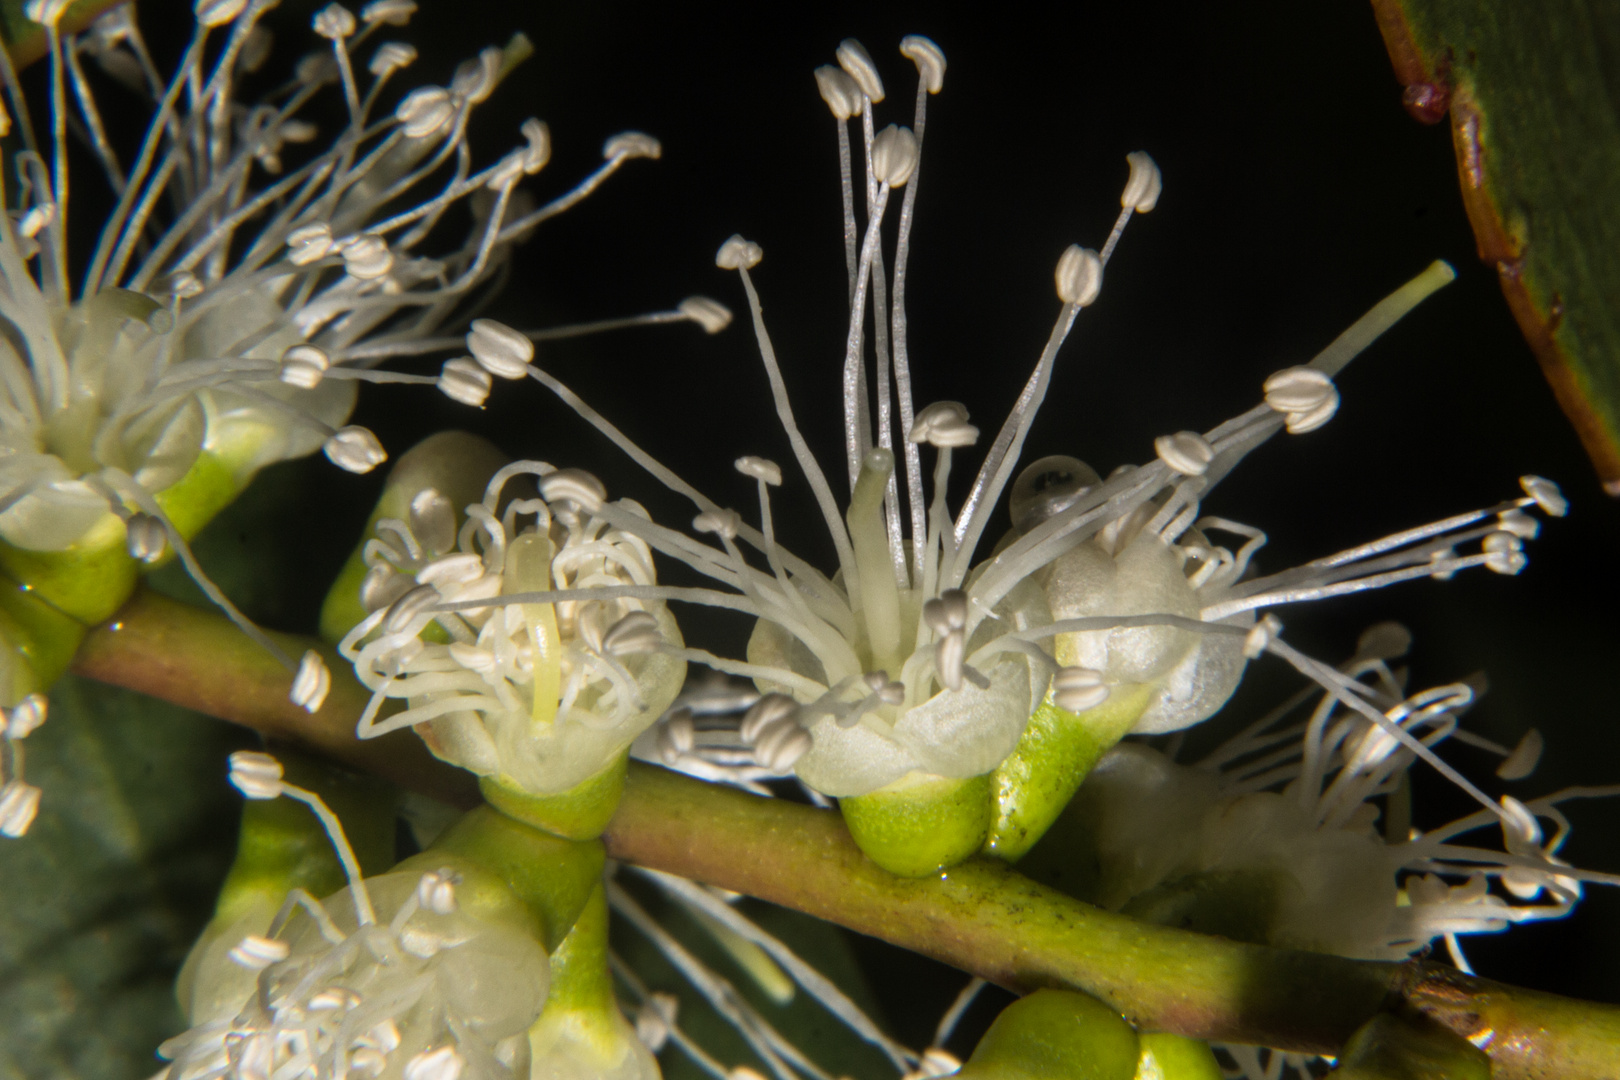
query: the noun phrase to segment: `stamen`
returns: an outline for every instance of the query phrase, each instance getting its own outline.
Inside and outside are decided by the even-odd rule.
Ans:
[[[348,426],[338,430],[324,442],[323,451],[332,462],[347,471],[359,474],[367,473],[386,460],[388,455],[374,435],[366,428],[358,426]]]
[[[835,55],[840,66],[854,81],[866,97],[874,104],[882,101],[885,95],[883,85],[869,54],[858,40],[851,38],[842,41],[838,47]]]
[[[331,688],[331,674],[320,654],[311,648],[302,657],[292,685],[290,700],[312,714],[319,711]]]

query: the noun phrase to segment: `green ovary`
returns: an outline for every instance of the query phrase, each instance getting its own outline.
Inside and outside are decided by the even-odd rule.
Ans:
[[[960,780],[912,771],[892,783],[867,794],[839,799],[840,810],[855,841],[874,862],[890,872],[905,877],[921,877],[934,874],[967,858],[982,846],[991,826],[991,778],[989,774]]]
[[[986,852],[1014,863],[1038,841],[1061,812],[1099,759],[1133,728],[1154,696],[1151,685],[1116,686],[1108,700],[1078,715],[1047,701],[1038,706],[1013,753],[991,775],[994,820],[984,847]]]
[[[1132,1080],[1137,1074],[1140,1049],[1137,1035],[1119,1013],[1092,996],[1077,991],[1039,989],[1007,1007],[993,1023],[957,1076],[962,1080],[1048,1080],[1059,1077],[1069,1080]]]

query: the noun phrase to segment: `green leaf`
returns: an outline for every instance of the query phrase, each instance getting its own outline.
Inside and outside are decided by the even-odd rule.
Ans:
[[[1449,108],[1463,197],[1485,262],[1496,267],[1510,307],[1611,495],[1620,495],[1620,184],[1620,0],[1570,0],[1561,4],[1489,3],[1479,0],[1374,0],[1374,6],[1410,111],[1421,119],[1436,123]]]
[[[223,724],[137,694],[69,677],[52,693],[48,722],[26,739],[27,778],[44,790],[40,812],[27,836],[0,842],[0,1077],[108,1080],[148,1077],[161,1063],[152,1055],[157,1044],[183,1026],[171,983],[186,950],[208,916],[231,856],[239,804],[225,782],[225,757],[244,737]]]

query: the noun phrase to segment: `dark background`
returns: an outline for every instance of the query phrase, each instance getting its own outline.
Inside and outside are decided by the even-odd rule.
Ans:
[[[1408,118],[1368,5],[1354,2],[1152,6],[1073,2],[1056,21],[1014,4],[945,15],[930,5],[587,4],[428,3],[402,37],[424,54],[401,85],[447,80],[457,61],[521,28],[537,52],[480,111],[471,131],[478,164],[506,152],[529,114],[550,122],[556,156],[530,186],[541,199],[560,193],[595,166],[603,138],[632,127],[663,139],[663,160],[635,163],[523,248],[495,316],[523,328],[666,308],[696,292],[743,309],[740,283],[712,265],[716,247],[735,231],[764,245],[756,277],[801,424],[830,474],[840,472],[839,371],[844,333],[844,283],[833,124],[810,75],[848,34],[866,43],[891,89],[877,122],[910,123],[914,68],[894,50],[904,33],[929,34],[949,58],[944,93],[931,101],[910,276],[911,353],[918,401],[963,400],[983,429],[998,427],[1057,315],[1051,269],[1069,242],[1100,246],[1117,210],[1128,150],[1152,152],[1166,179],[1159,209],[1131,223],[1098,302],[1079,319],[1025,454],[1075,453],[1102,470],[1151,458],[1154,435],[1207,427],[1254,404],[1267,373],[1307,359],[1373,303],[1439,256],[1460,276],[1359,359],[1340,380],[1344,407],[1323,431],[1274,441],[1249,459],[1205,507],[1269,531],[1262,567],[1275,570],[1369,538],[1514,495],[1525,471],[1559,479],[1574,506],[1568,519],[1548,525],[1517,580],[1480,572],[1282,613],[1293,643],[1336,661],[1369,623],[1395,617],[1415,631],[1414,687],[1488,670],[1493,689],[1468,724],[1510,745],[1531,725],[1549,739],[1542,771],[1510,789],[1522,797],[1617,778],[1613,561],[1620,509],[1604,497],[1476,250],[1458,196],[1449,132]],[[635,331],[542,349],[539,361],[713,498],[751,513],[753,485],[730,469],[743,452],[789,461],[749,329],[741,323],[713,339],[688,326]],[[371,425],[396,454],[430,431],[455,424],[488,434],[512,454],[587,467],[670,522],[690,514],[537,386],[501,384],[483,415],[408,387],[365,393],[355,422]],[[1479,973],[1576,995],[1620,1002],[1620,894],[1595,888],[1574,918],[1466,942]],[[355,538],[381,483],[312,462],[280,470],[320,506],[320,527],[273,551],[304,582],[267,602],[273,623],[309,630],[320,594]],[[874,950],[873,978],[905,985],[901,1037],[920,1042],[955,988]],[[1586,868],[1620,870],[1615,804],[1574,804],[1569,859]],[[801,481],[776,502],[780,530],[799,553],[830,563],[830,545]],[[1420,771],[1418,823],[1436,825],[1471,809],[1437,777]],[[1249,715],[1294,687],[1289,674],[1259,664],[1229,711]],[[287,3],[271,20],[282,40],[306,41],[308,5]],[[1459,745],[1447,754],[1497,793],[1489,757]],[[739,649],[747,627],[720,626],[712,631]]]

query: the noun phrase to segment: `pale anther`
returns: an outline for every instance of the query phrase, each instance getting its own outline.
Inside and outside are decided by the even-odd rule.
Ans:
[[[374,75],[380,78],[394,71],[408,66],[417,59],[417,50],[407,43],[387,42],[379,46],[368,65],[368,70]]]
[[[1162,191],[1162,177],[1158,167],[1150,155],[1143,151],[1137,151],[1128,154],[1126,159],[1130,168],[1129,177],[1121,198],[1121,208],[1132,208],[1139,213],[1145,213],[1154,209]]]
[[[126,522],[126,547],[132,557],[144,564],[150,565],[162,557],[167,547],[167,533],[161,520],[155,516],[142,512],[136,512]]]
[[[1158,437],[1155,441],[1155,452],[1170,470],[1185,476],[1198,476],[1204,474],[1214,457],[1214,449],[1198,432],[1183,431],[1176,434]]]
[[[876,135],[872,148],[872,174],[877,181],[893,188],[903,186],[912,175],[918,161],[918,146],[915,136],[908,128],[889,125]]]
[[[439,593],[433,585],[418,585],[405,593],[391,604],[381,622],[381,629],[384,634],[397,634],[407,629],[411,623],[423,613],[426,608],[439,601]]]
[[[27,0],[24,6],[24,14],[33,22],[48,26],[55,26],[70,5],[72,0]]]
[[[501,159],[488,175],[486,186],[491,190],[499,192],[510,190],[525,174],[526,150],[515,150]]]
[[[652,993],[643,1005],[636,1010],[634,1022],[637,1037],[652,1053],[658,1053],[668,1041],[678,1006],[678,999],[673,995],[661,992]]]
[[[329,254],[334,248],[333,235],[329,224],[324,222],[316,222],[299,227],[289,234],[286,243],[290,250],[287,259],[295,265],[302,266],[315,262]]]
[[[417,3],[413,0],[373,0],[361,9],[361,19],[368,24],[381,22],[394,26],[405,26],[417,10]]]
[[[739,235],[734,235],[725,241],[717,252],[716,265],[723,269],[751,269],[762,260],[762,250],[759,244],[744,239]]]
[[[1547,514],[1554,517],[1564,517],[1568,511],[1568,502],[1555,482],[1536,475],[1520,476],[1520,483],[1527,496],[1533,500]]]
[[[603,158],[607,160],[618,158],[630,159],[635,158],[658,159],[661,155],[661,143],[653,136],[637,131],[628,131],[610,137],[603,145]]]
[[[1103,279],[1103,267],[1100,256],[1094,250],[1071,244],[1061,256],[1054,273],[1058,297],[1065,303],[1085,307],[1094,302],[1099,294]]]
[[[302,343],[290,347],[282,354],[279,377],[282,382],[306,390],[311,390],[319,385],[330,366],[330,359],[326,351],[315,345]]]
[[[753,755],[758,764],[774,772],[787,773],[793,766],[813,745],[812,735],[793,718],[781,718],[758,729],[752,744]]]
[[[736,459],[734,466],[739,473],[762,481],[770,486],[780,486],[783,479],[782,470],[777,463],[755,456],[746,456]]]
[[[1096,707],[1106,701],[1110,694],[1110,688],[1103,683],[1103,676],[1101,672],[1081,667],[1066,666],[1059,669],[1053,679],[1053,701],[1060,708],[1072,713],[1080,713]]]
[[[728,540],[734,539],[741,528],[740,516],[734,510],[720,509],[721,510],[702,512],[693,519],[693,528],[700,532],[717,534]]]
[[[589,513],[593,513],[600,509],[606,497],[606,488],[599,478],[583,469],[569,468],[554,471],[539,479],[538,486],[542,498],[549,503],[560,501],[570,502]]]
[[[1268,377],[1264,385],[1266,404],[1275,411],[1286,415],[1286,429],[1292,434],[1303,434],[1321,427],[1335,414],[1339,404],[1339,392],[1328,375],[1313,368],[1300,366],[1281,370]]]
[[[410,138],[424,138],[434,135],[449,125],[456,111],[448,91],[440,87],[421,87],[410,92],[395,109],[395,119],[402,125],[405,135]]]
[[[726,328],[732,320],[732,313],[728,307],[705,296],[694,296],[683,300],[676,309],[689,320],[700,325],[706,333],[715,334]]]
[[[903,1076],[901,1080],[936,1080],[956,1074],[961,1068],[961,1061],[942,1047],[930,1047],[923,1055],[916,1068]]]
[[[15,741],[24,739],[45,722],[48,711],[48,699],[42,694],[32,693],[6,712],[6,718],[3,730],[5,737]]]
[[[1523,779],[1532,774],[1539,763],[1545,744],[1544,738],[1538,729],[1532,728],[1527,731],[1518,744],[1496,769],[1496,775],[1503,780],[1514,781]]]
[[[973,445],[978,440],[979,430],[968,422],[968,412],[960,402],[942,401],[928,405],[918,413],[908,435],[909,441],[916,443],[927,443],[937,448],[953,448]]]
[[[330,51],[320,51],[307,54],[300,59],[294,70],[296,79],[305,86],[314,87],[336,82],[340,79],[339,69]]]
[[[293,681],[289,699],[309,713],[315,713],[321,708],[331,688],[331,673],[320,653],[310,648],[303,655]]]
[[[477,104],[486,100],[493,91],[502,65],[502,50],[492,47],[486,47],[473,59],[462,62],[458,67],[449,86],[451,97],[468,104]]]
[[[412,579],[396,571],[385,562],[380,562],[369,569],[362,581],[359,592],[362,607],[369,613],[389,605],[412,586]]]
[[[814,72],[820,94],[834,116],[841,121],[860,113],[861,88],[845,71],[832,65],[823,65]]]
[[[841,42],[836,51],[836,58],[839,65],[856,82],[862,93],[874,103],[881,102],[885,95],[883,85],[871,57],[858,40],[850,38]]]
[[[752,743],[763,728],[784,718],[791,718],[796,716],[800,708],[797,702],[787,695],[780,693],[771,693],[763,696],[751,706],[745,714],[739,728],[739,735],[746,742]]]
[[[196,0],[194,12],[198,22],[203,26],[212,28],[232,21],[245,9],[247,0]]]
[[[35,239],[40,232],[54,221],[56,216],[56,205],[51,202],[41,202],[34,205],[25,213],[17,224],[17,230],[24,238]]]
[[[374,280],[386,276],[393,267],[394,256],[387,243],[382,237],[366,234],[347,238],[339,245],[346,272],[356,280]]]
[[[323,451],[332,462],[347,471],[359,474],[367,473],[387,459],[387,454],[375,436],[366,428],[359,426],[347,426],[334,433],[323,445]]]
[[[332,3],[317,13],[314,17],[312,26],[316,34],[334,41],[339,41],[352,35],[356,29],[356,21],[352,12],[338,4]]]
[[[453,913],[456,909],[455,887],[461,880],[460,875],[448,869],[424,873],[418,883],[417,896],[420,906],[436,914],[445,915]]]
[[[195,274],[188,271],[179,271],[169,276],[167,282],[167,291],[172,297],[182,300],[190,299],[199,295],[204,291],[205,287]]]
[[[419,584],[466,584],[482,576],[484,572],[483,558],[475,553],[460,552],[435,559],[417,573],[416,580]]]
[[[656,652],[665,642],[654,615],[645,611],[637,610],[626,614],[610,627],[602,639],[602,649],[604,653],[618,657]]]
[[[243,938],[229,951],[228,956],[232,961],[249,970],[258,971],[284,960],[288,957],[290,950],[287,942],[259,935],[248,935]]]
[[[942,50],[929,38],[919,35],[908,35],[900,42],[900,53],[914,61],[918,69],[920,78],[928,93],[937,95],[942,89],[946,62]]]
[[[412,499],[409,508],[409,529],[431,556],[449,552],[455,545],[457,533],[457,522],[456,511],[450,500],[434,487],[422,488]]]
[[[871,691],[885,704],[897,707],[904,702],[905,690],[904,684],[890,679],[887,671],[874,671],[863,674],[862,679]]]
[[[1487,535],[1482,544],[1487,568],[1499,574],[1514,575],[1520,572],[1527,563],[1527,558],[1522,552],[1522,542],[1518,536],[1506,531],[1496,531]]]
[[[248,799],[268,800],[278,798],[282,793],[283,768],[278,760],[269,754],[255,751],[235,751],[229,757],[229,781]]]
[[[965,628],[968,613],[967,594],[961,589],[951,589],[945,591],[937,598],[926,601],[922,609],[922,618],[925,624],[937,633],[945,633]]]
[[[466,339],[467,347],[479,364],[492,374],[507,379],[519,379],[524,377],[534,356],[534,344],[524,335],[499,322],[488,319],[474,319]]]
[[[37,813],[42,793],[40,788],[21,780],[10,780],[0,790],[0,834],[13,839],[19,838],[26,834]]]
[[[523,154],[523,166],[525,173],[532,175],[540,172],[549,161],[551,154],[551,140],[548,126],[536,118],[530,118],[522,124],[520,130],[525,138],[527,144]]]
[[[1266,614],[1260,618],[1244,637],[1243,654],[1248,659],[1255,659],[1262,655],[1282,631],[1282,623],[1274,615]]]
[[[660,756],[665,763],[673,766],[683,755],[691,752],[695,744],[695,730],[691,713],[683,709],[669,716],[659,725],[657,739]]]
[[[415,1055],[406,1063],[403,1074],[404,1080],[458,1080],[464,1068],[464,1061],[453,1046],[447,1045]]]
[[[1540,524],[1538,520],[1520,510],[1515,509],[1506,511],[1498,515],[1498,525],[1500,529],[1526,540],[1536,538],[1539,533]]]
[[[460,357],[445,362],[436,384],[439,390],[453,400],[478,408],[483,407],[493,385],[492,375],[471,357]]]
[[[453,642],[447,647],[451,659],[461,666],[482,675],[489,675],[495,671],[499,662],[494,652],[461,642]]]

